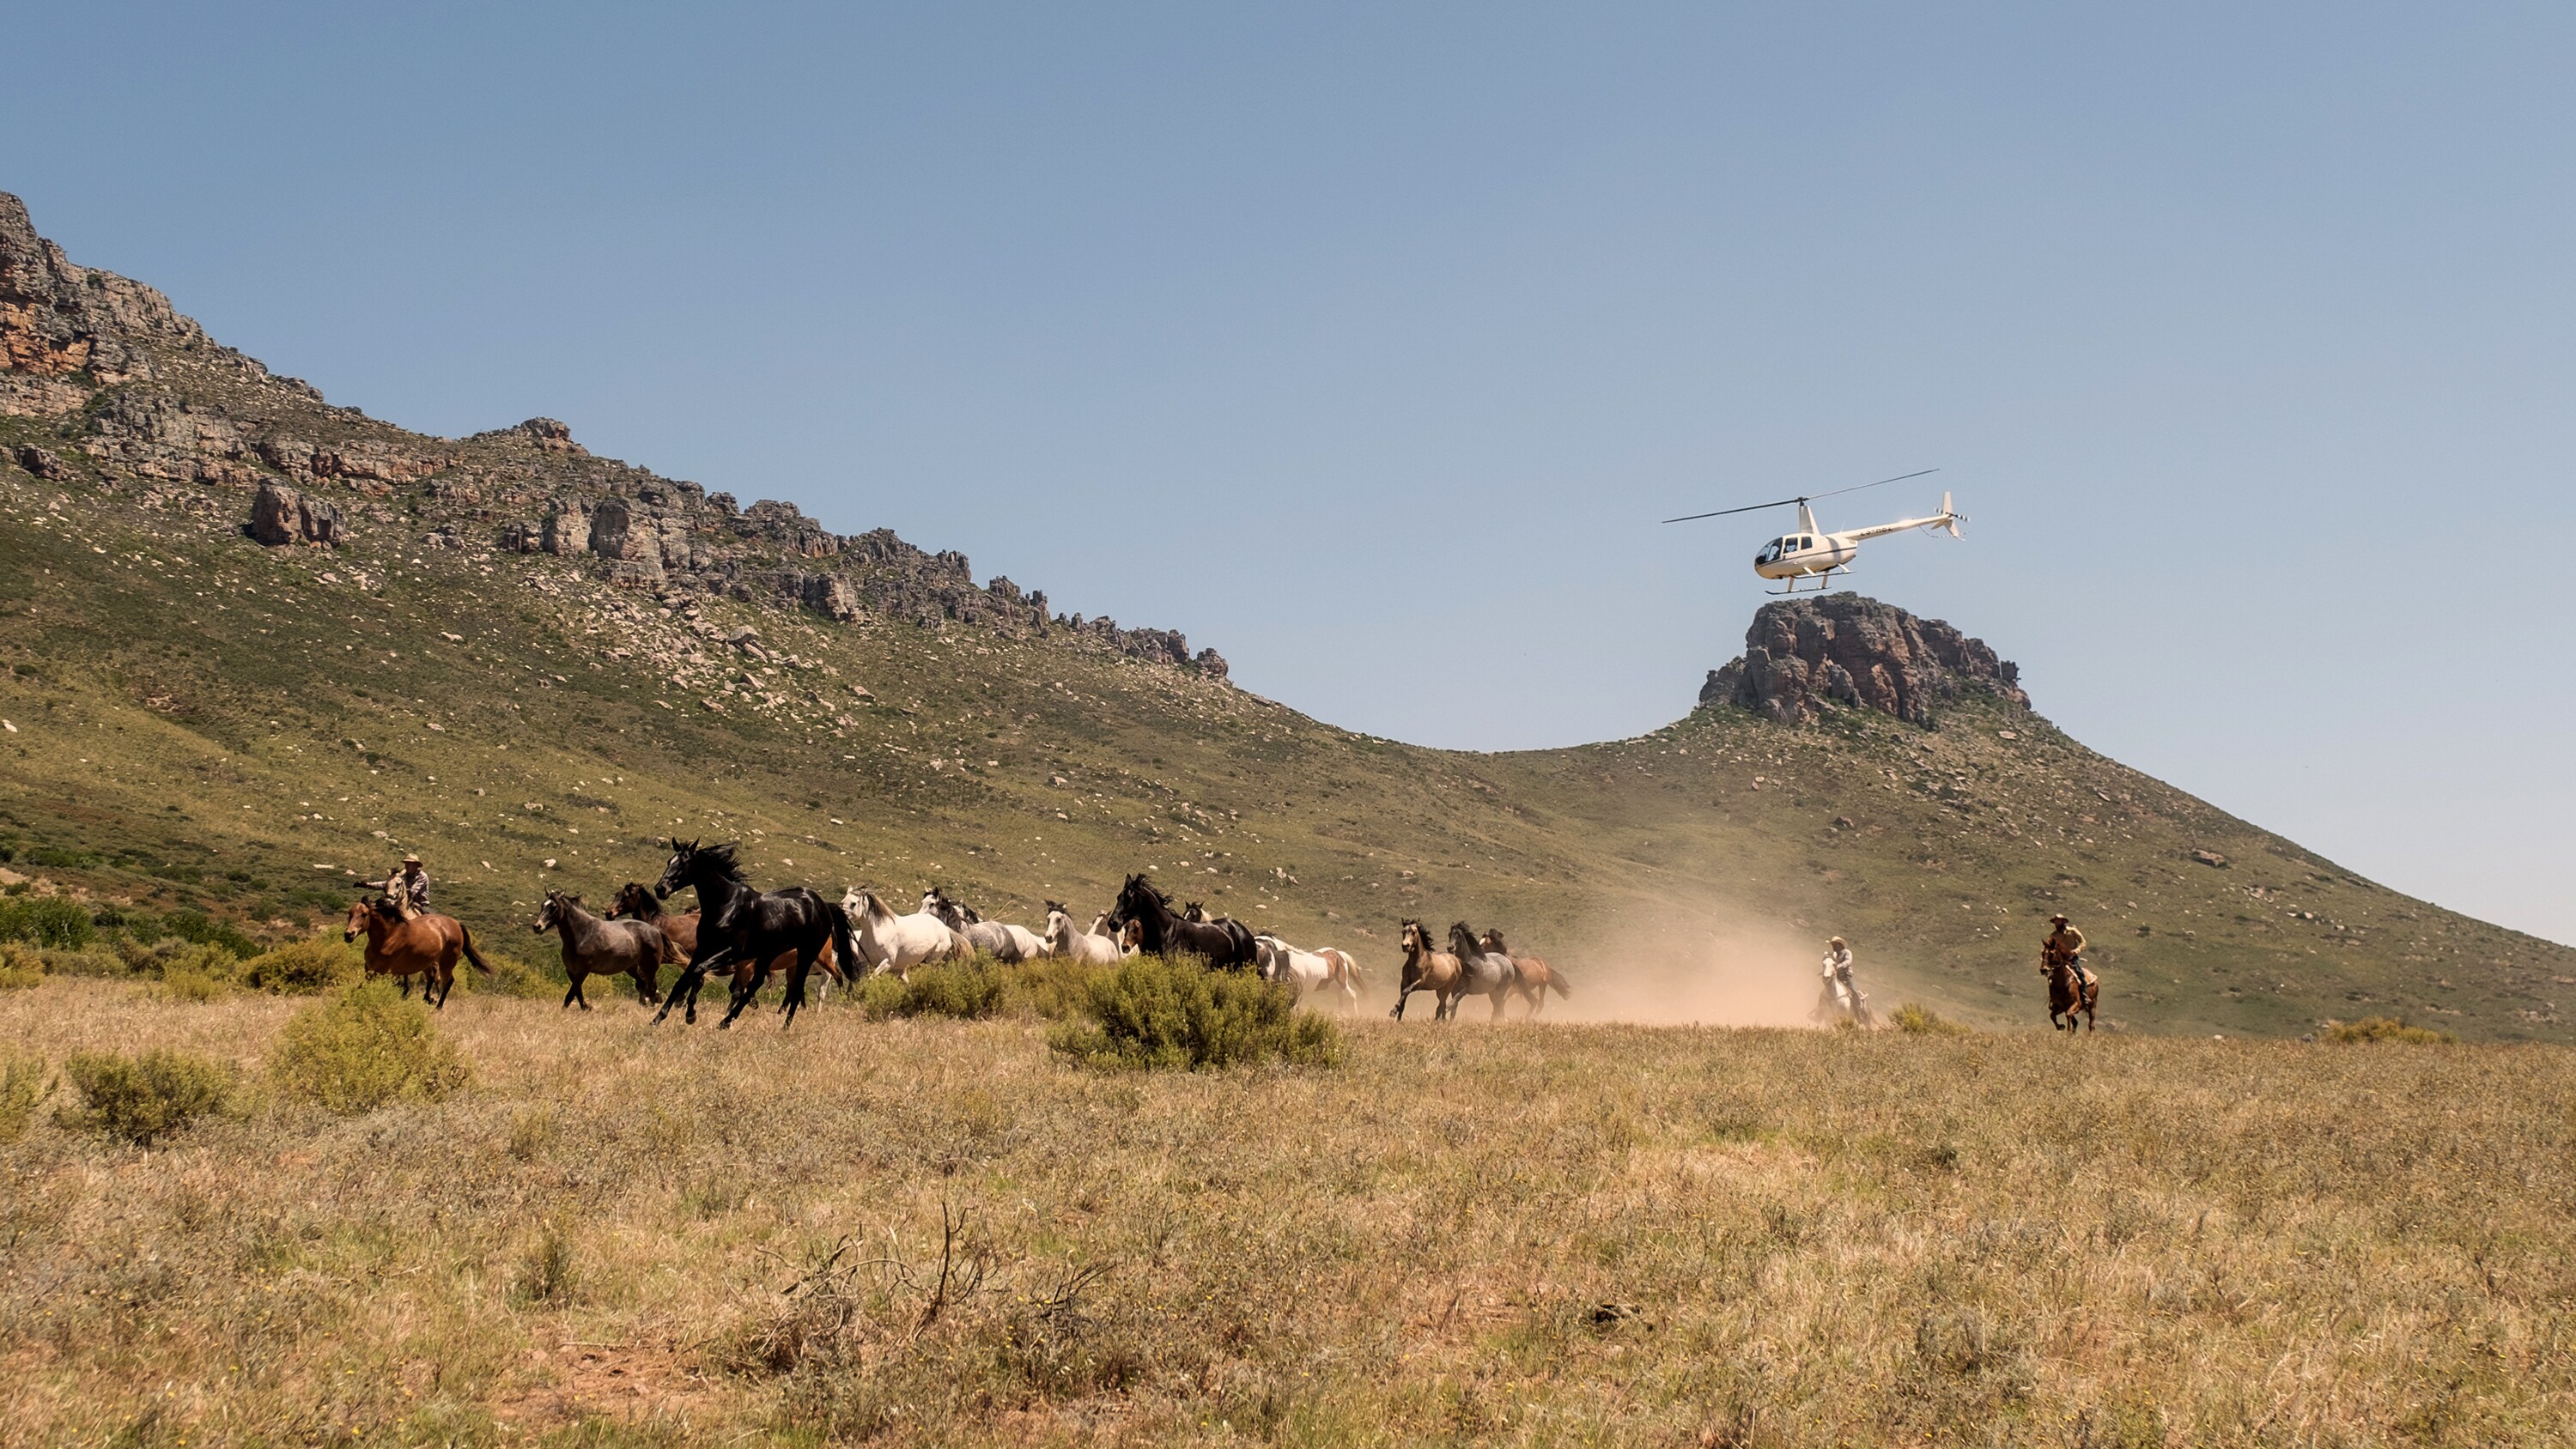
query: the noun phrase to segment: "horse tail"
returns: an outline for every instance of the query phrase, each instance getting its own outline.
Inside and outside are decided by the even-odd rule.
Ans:
[[[1559,997],[1570,999],[1570,990],[1561,971],[1551,965],[1547,972],[1546,986],[1553,989]]]
[[[462,952],[475,970],[488,977],[494,975],[493,970],[480,954],[473,942],[469,927],[459,920],[458,925]]]
[[[835,901],[823,901],[824,914],[832,923],[832,955],[839,957],[842,970],[842,981],[858,981],[858,970],[868,964],[865,957],[858,956],[858,944],[850,933],[850,912]]]

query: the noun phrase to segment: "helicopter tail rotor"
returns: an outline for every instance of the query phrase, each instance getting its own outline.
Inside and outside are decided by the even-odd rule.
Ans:
[[[1947,533],[1954,539],[1961,537],[1960,524],[1964,519],[1954,511],[1951,494],[1945,491],[1942,507],[1942,513],[1946,520]]]

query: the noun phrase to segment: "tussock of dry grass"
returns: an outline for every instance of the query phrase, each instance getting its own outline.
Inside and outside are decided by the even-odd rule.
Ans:
[[[868,1438],[894,1443],[1169,1441],[1612,1443],[2550,1443],[2576,1428],[2569,1325],[2574,1057],[2553,1047],[2384,1050],[2156,1039],[1361,1024],[1340,1070],[1099,1075],[1061,1064],[1030,1018],[874,1020],[835,1001],[784,1034],[761,1012],[732,1032],[652,1026],[631,1002],[573,1019],[537,1002],[461,995],[438,1022],[476,1072],[466,1091],[347,1118],[276,1101],[185,1129],[146,1154],[38,1122],[0,1153],[11,1190],[0,1198],[0,1412],[19,1442],[493,1442],[543,1434],[586,1443]],[[5,997],[0,1053],[165,1048],[223,1056],[254,1077],[296,1003],[244,992],[204,1005],[151,999],[135,984],[59,979]]]

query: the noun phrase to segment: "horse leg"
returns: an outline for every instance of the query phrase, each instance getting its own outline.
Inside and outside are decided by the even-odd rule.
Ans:
[[[732,985],[727,1012],[718,1024],[719,1030],[728,1029],[745,1008],[751,1004],[762,984],[763,963],[754,958],[747,971],[737,971]]]
[[[409,973],[399,976],[400,991],[402,998],[407,1001],[411,996],[412,982]],[[426,990],[424,990],[424,1000],[426,997]]]
[[[795,965],[791,968],[785,995],[783,1028],[792,1027],[795,1016],[804,1003],[806,982],[815,958],[819,953],[819,949],[800,948]]]
[[[582,973],[575,969],[568,967],[567,972],[569,983],[559,1010],[570,1008],[579,997],[581,990]]]

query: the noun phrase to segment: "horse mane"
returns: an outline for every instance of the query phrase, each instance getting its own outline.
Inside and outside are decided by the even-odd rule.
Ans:
[[[1481,943],[1489,953],[1510,955],[1499,929],[1489,928],[1483,935]]]
[[[1140,890],[1157,902],[1166,912],[1170,912],[1171,904],[1170,897],[1146,878],[1143,874],[1133,874],[1126,881],[1126,890]],[[1122,896],[1127,892],[1122,890]]]
[[[661,904],[650,889],[636,882],[629,882],[620,890],[618,898],[621,908],[631,912],[635,918],[650,921],[657,920],[664,913]]]
[[[692,845],[689,850],[693,861],[709,861],[720,876],[738,882],[745,879],[737,858],[737,845],[732,842],[707,846]]]

